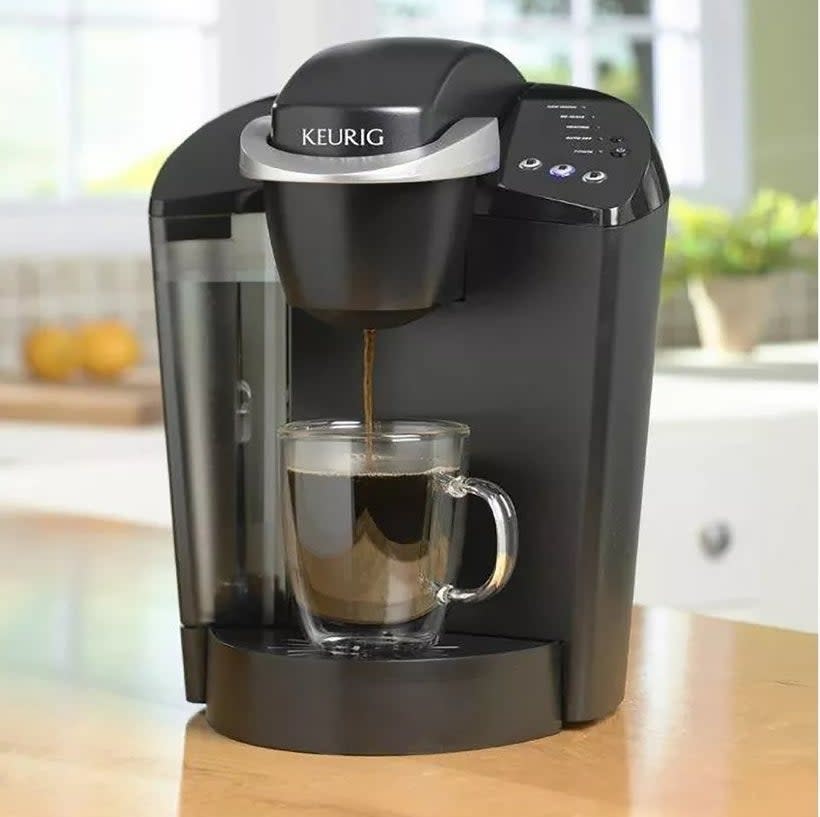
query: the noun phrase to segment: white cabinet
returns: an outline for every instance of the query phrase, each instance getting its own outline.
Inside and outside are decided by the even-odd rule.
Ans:
[[[0,505],[6,507],[76,514],[160,526],[171,526],[171,517],[164,434],[160,426],[132,429],[105,429],[92,427],[2,422],[0,426]]]
[[[656,379],[648,445],[636,585],[637,603],[668,606],[783,627],[817,631],[817,441],[816,386],[809,383],[730,381],[660,374]]]

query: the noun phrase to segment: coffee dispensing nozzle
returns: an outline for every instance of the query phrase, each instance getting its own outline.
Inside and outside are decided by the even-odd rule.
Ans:
[[[449,278],[462,270],[477,177],[497,171],[500,159],[498,119],[507,110],[525,84],[518,70],[503,56],[485,47],[454,41],[402,38],[345,44],[317,54],[297,70],[276,99],[270,116],[251,120],[241,135],[240,169],[244,176],[263,182],[267,221],[278,271],[288,303],[328,323],[355,328],[383,329],[414,321],[434,308]]]

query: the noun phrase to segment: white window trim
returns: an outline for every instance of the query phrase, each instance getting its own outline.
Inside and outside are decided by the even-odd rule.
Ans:
[[[137,195],[95,197],[69,194],[48,199],[26,198],[0,202],[0,258],[24,256],[41,257],[67,256],[146,255],[149,251],[148,226],[148,197]],[[56,27],[67,31],[64,39],[66,75],[63,79],[60,110],[54,113],[69,122],[68,138],[62,148],[66,153],[60,164],[62,176],[60,190],[76,189],[76,171],[72,146],[78,143],[77,118],[70,115],[75,84],[76,58],[72,52],[76,47],[78,30],[90,19],[77,11],[77,4],[71,1],[65,14],[45,15],[22,12],[0,13],[0,21],[45,28]],[[96,24],[127,27],[151,25],[193,27],[200,29],[205,36],[217,34],[217,25],[183,18],[139,16],[110,16],[100,13],[89,17]]]
[[[215,29],[219,50],[218,87],[218,110],[226,110],[247,101],[274,93],[306,57],[333,43],[374,36],[377,29],[376,0],[347,0],[343,3],[329,3],[324,0],[302,0],[298,3],[272,3],[268,0],[221,0],[220,17]],[[696,189],[676,189],[676,193],[729,206],[742,204],[749,192],[745,68],[745,21],[743,0],[703,2],[701,31],[703,86],[704,184]],[[0,256],[31,255],[148,254],[148,202],[148,198],[84,199],[65,202],[25,202],[0,206]]]
[[[701,42],[702,100],[704,159],[704,183],[696,188],[678,188],[675,192],[681,195],[734,209],[743,205],[751,194],[749,136],[747,68],[747,25],[745,0],[702,0]]]

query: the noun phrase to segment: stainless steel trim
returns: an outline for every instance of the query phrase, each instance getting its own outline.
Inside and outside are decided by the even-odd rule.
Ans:
[[[454,124],[437,140],[421,147],[395,153],[370,156],[344,157],[311,156],[291,153],[272,147],[267,140],[270,130],[270,118],[261,117],[248,122],[240,137],[240,171],[245,177],[258,180],[315,183],[377,183],[422,182],[483,175],[497,170],[500,163],[500,145],[497,119],[493,118],[465,118]]]

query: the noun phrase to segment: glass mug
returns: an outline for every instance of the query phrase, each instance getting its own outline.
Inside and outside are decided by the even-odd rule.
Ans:
[[[282,472],[282,512],[287,570],[307,639],[313,644],[336,654],[400,653],[422,649],[437,643],[449,602],[477,603],[497,593],[508,581],[516,561],[518,541],[517,519],[511,499],[494,483],[465,476],[470,428],[459,423],[439,421],[379,421],[368,434],[362,423],[351,421],[311,421],[288,423],[279,429]],[[452,584],[460,563],[464,529],[464,503],[457,501],[471,493],[487,502],[494,517],[497,542],[495,568],[485,584],[473,589],[459,589]]]

